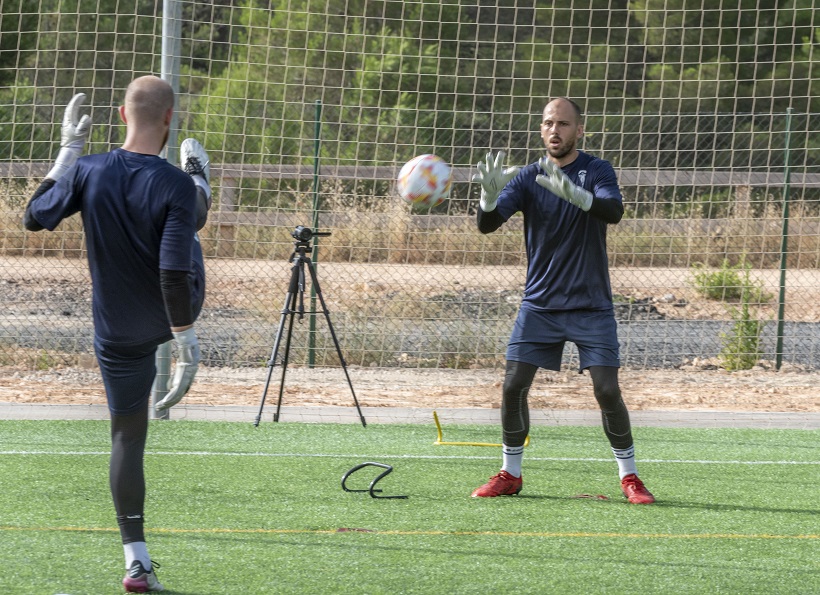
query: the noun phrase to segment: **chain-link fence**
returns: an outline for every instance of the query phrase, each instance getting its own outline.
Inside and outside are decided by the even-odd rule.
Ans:
[[[208,269],[208,294],[199,324],[205,372],[266,365],[287,295],[296,225],[329,231],[312,252],[324,296],[348,364],[379,367],[499,367],[523,288],[526,263],[519,217],[491,235],[479,235],[474,221],[478,190],[470,182],[472,167],[489,150],[505,150],[511,164],[534,162],[544,148],[537,129],[547,97],[570,94],[587,108],[584,149],[611,161],[618,172],[627,210],[623,222],[609,228],[610,265],[625,366],[640,368],[676,367],[697,357],[734,370],[763,361],[818,367],[817,265],[820,258],[820,161],[817,144],[820,122],[811,88],[812,44],[817,7],[771,21],[756,13],[754,30],[739,29],[738,40],[700,47],[698,61],[733,69],[730,78],[701,64],[695,73],[685,57],[650,41],[649,21],[664,12],[609,8],[609,23],[624,26],[602,37],[589,11],[561,1],[544,10],[531,1],[511,0],[509,12],[463,3],[311,2],[311,11],[237,3],[182,3],[175,30],[180,135],[200,138],[210,153],[214,206],[201,236]],[[123,140],[115,109],[132,77],[159,70],[163,18],[154,2],[79,1],[70,11],[47,0],[31,3],[2,0],[0,91],[0,298],[0,363],[33,370],[92,361],[89,282],[80,219],[65,221],[55,233],[27,233],[21,226],[22,211],[55,155],[63,107],[75,92],[85,91],[94,125],[87,151],[109,151]],[[450,200],[426,213],[414,212],[395,195],[394,181],[402,162],[425,152],[436,153],[453,165],[454,184]],[[295,326],[290,361],[335,367],[339,361],[323,315],[306,314]],[[762,40],[764,28],[779,40],[748,58],[744,34]],[[609,39],[606,55],[597,55],[600,47],[576,39]],[[317,310],[313,286],[307,284],[306,311]],[[574,24],[572,40],[562,38],[564,17]],[[642,50],[640,61],[621,52]]]
[[[331,232],[330,237],[317,237],[313,257],[331,317],[349,363],[364,366],[468,367],[500,365],[522,291],[526,265],[519,217],[488,237],[478,233],[474,222],[475,191],[468,183],[470,168],[456,168],[454,198],[430,214],[415,214],[393,194],[394,167],[360,170],[296,168],[291,171],[212,164],[215,204],[201,238],[208,265],[208,295],[199,325],[206,367],[261,366],[269,357],[287,293],[297,224]],[[819,182],[807,173],[790,189],[788,213],[784,213],[786,182],[783,171],[619,169],[627,210],[626,219],[609,230],[611,272],[625,365],[639,368],[674,367],[694,358],[722,358],[726,364],[763,359],[817,367],[820,338],[816,324],[818,234],[815,193]],[[92,353],[89,285],[80,220],[68,221],[54,233],[25,233],[20,224],[22,210],[43,167],[13,165],[4,176],[2,315],[2,361],[36,368],[57,363],[74,364]],[[323,315],[310,321],[319,304],[308,282],[305,320],[294,327],[291,362],[339,365]],[[289,203],[248,210],[237,196],[237,179],[269,186],[270,200]]]

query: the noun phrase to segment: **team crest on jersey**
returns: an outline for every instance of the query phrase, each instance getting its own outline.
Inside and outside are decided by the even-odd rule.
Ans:
[[[584,185],[587,172],[586,170],[581,170],[578,174],[579,181],[581,186],[583,186]]]

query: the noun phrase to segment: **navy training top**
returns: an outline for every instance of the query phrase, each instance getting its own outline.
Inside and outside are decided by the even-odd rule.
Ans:
[[[518,211],[523,214],[525,243],[528,262],[526,284],[521,307],[542,311],[591,310],[608,310],[613,308],[606,247],[606,234],[607,222],[571,204],[536,183],[535,176],[543,173],[537,162],[524,167],[505,187],[500,194],[497,205],[498,216],[505,222]],[[580,151],[576,160],[561,169],[572,182],[593,193],[596,201],[618,200],[618,211],[623,212],[622,197],[614,170],[609,162]]]
[[[107,153],[83,156],[57,183],[29,204],[30,213],[39,224],[51,231],[65,218],[80,211],[85,232],[92,285],[92,308],[96,336],[102,343],[116,345],[139,345],[153,341],[166,341],[172,338],[160,283],[160,270],[191,271],[195,235],[196,187],[191,177],[159,156],[139,154],[119,148]]]

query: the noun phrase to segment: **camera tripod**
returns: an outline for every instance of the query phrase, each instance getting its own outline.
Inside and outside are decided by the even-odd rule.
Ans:
[[[287,293],[270,359],[267,363],[268,369],[267,378],[258,414],[255,420],[255,427],[259,425],[277,357],[287,322],[287,333],[284,352],[281,363],[282,368],[277,407],[272,421],[278,422],[282,401],[291,343],[294,321],[297,313],[301,322],[305,313],[316,315],[317,311],[306,312],[304,304],[305,274],[305,266],[307,266],[312,284],[321,305],[321,311],[324,315],[356,407],[362,426],[366,428],[366,422],[359,405],[335,331],[332,325],[329,313],[321,291],[314,265],[307,254],[311,253],[310,238],[314,235],[330,236],[330,232],[314,232],[308,228],[300,226],[292,234],[296,240],[294,251],[290,259],[293,265]]]

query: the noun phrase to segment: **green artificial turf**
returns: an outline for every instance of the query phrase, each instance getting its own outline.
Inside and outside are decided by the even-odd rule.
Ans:
[[[524,488],[519,496],[473,500],[469,493],[500,468],[500,448],[436,446],[434,425],[369,425],[270,423],[254,427],[252,423],[152,421],[146,458],[148,490],[146,531],[151,556],[163,565],[157,572],[168,593],[183,595],[282,593],[820,593],[819,433],[799,430],[682,429],[636,428],[640,474],[659,501],[651,506],[629,505],[620,493],[616,467],[600,428],[534,426],[524,459]],[[109,423],[94,421],[0,421],[0,593],[33,595],[122,593],[123,556],[108,490]],[[340,480],[349,469],[367,461],[394,467],[377,485],[381,496],[407,495],[406,499],[372,498],[368,492],[344,492]],[[448,439],[495,442],[500,431],[494,426],[446,427]],[[348,488],[365,490],[384,469],[368,465],[347,478]],[[608,498],[577,498],[583,494]]]

